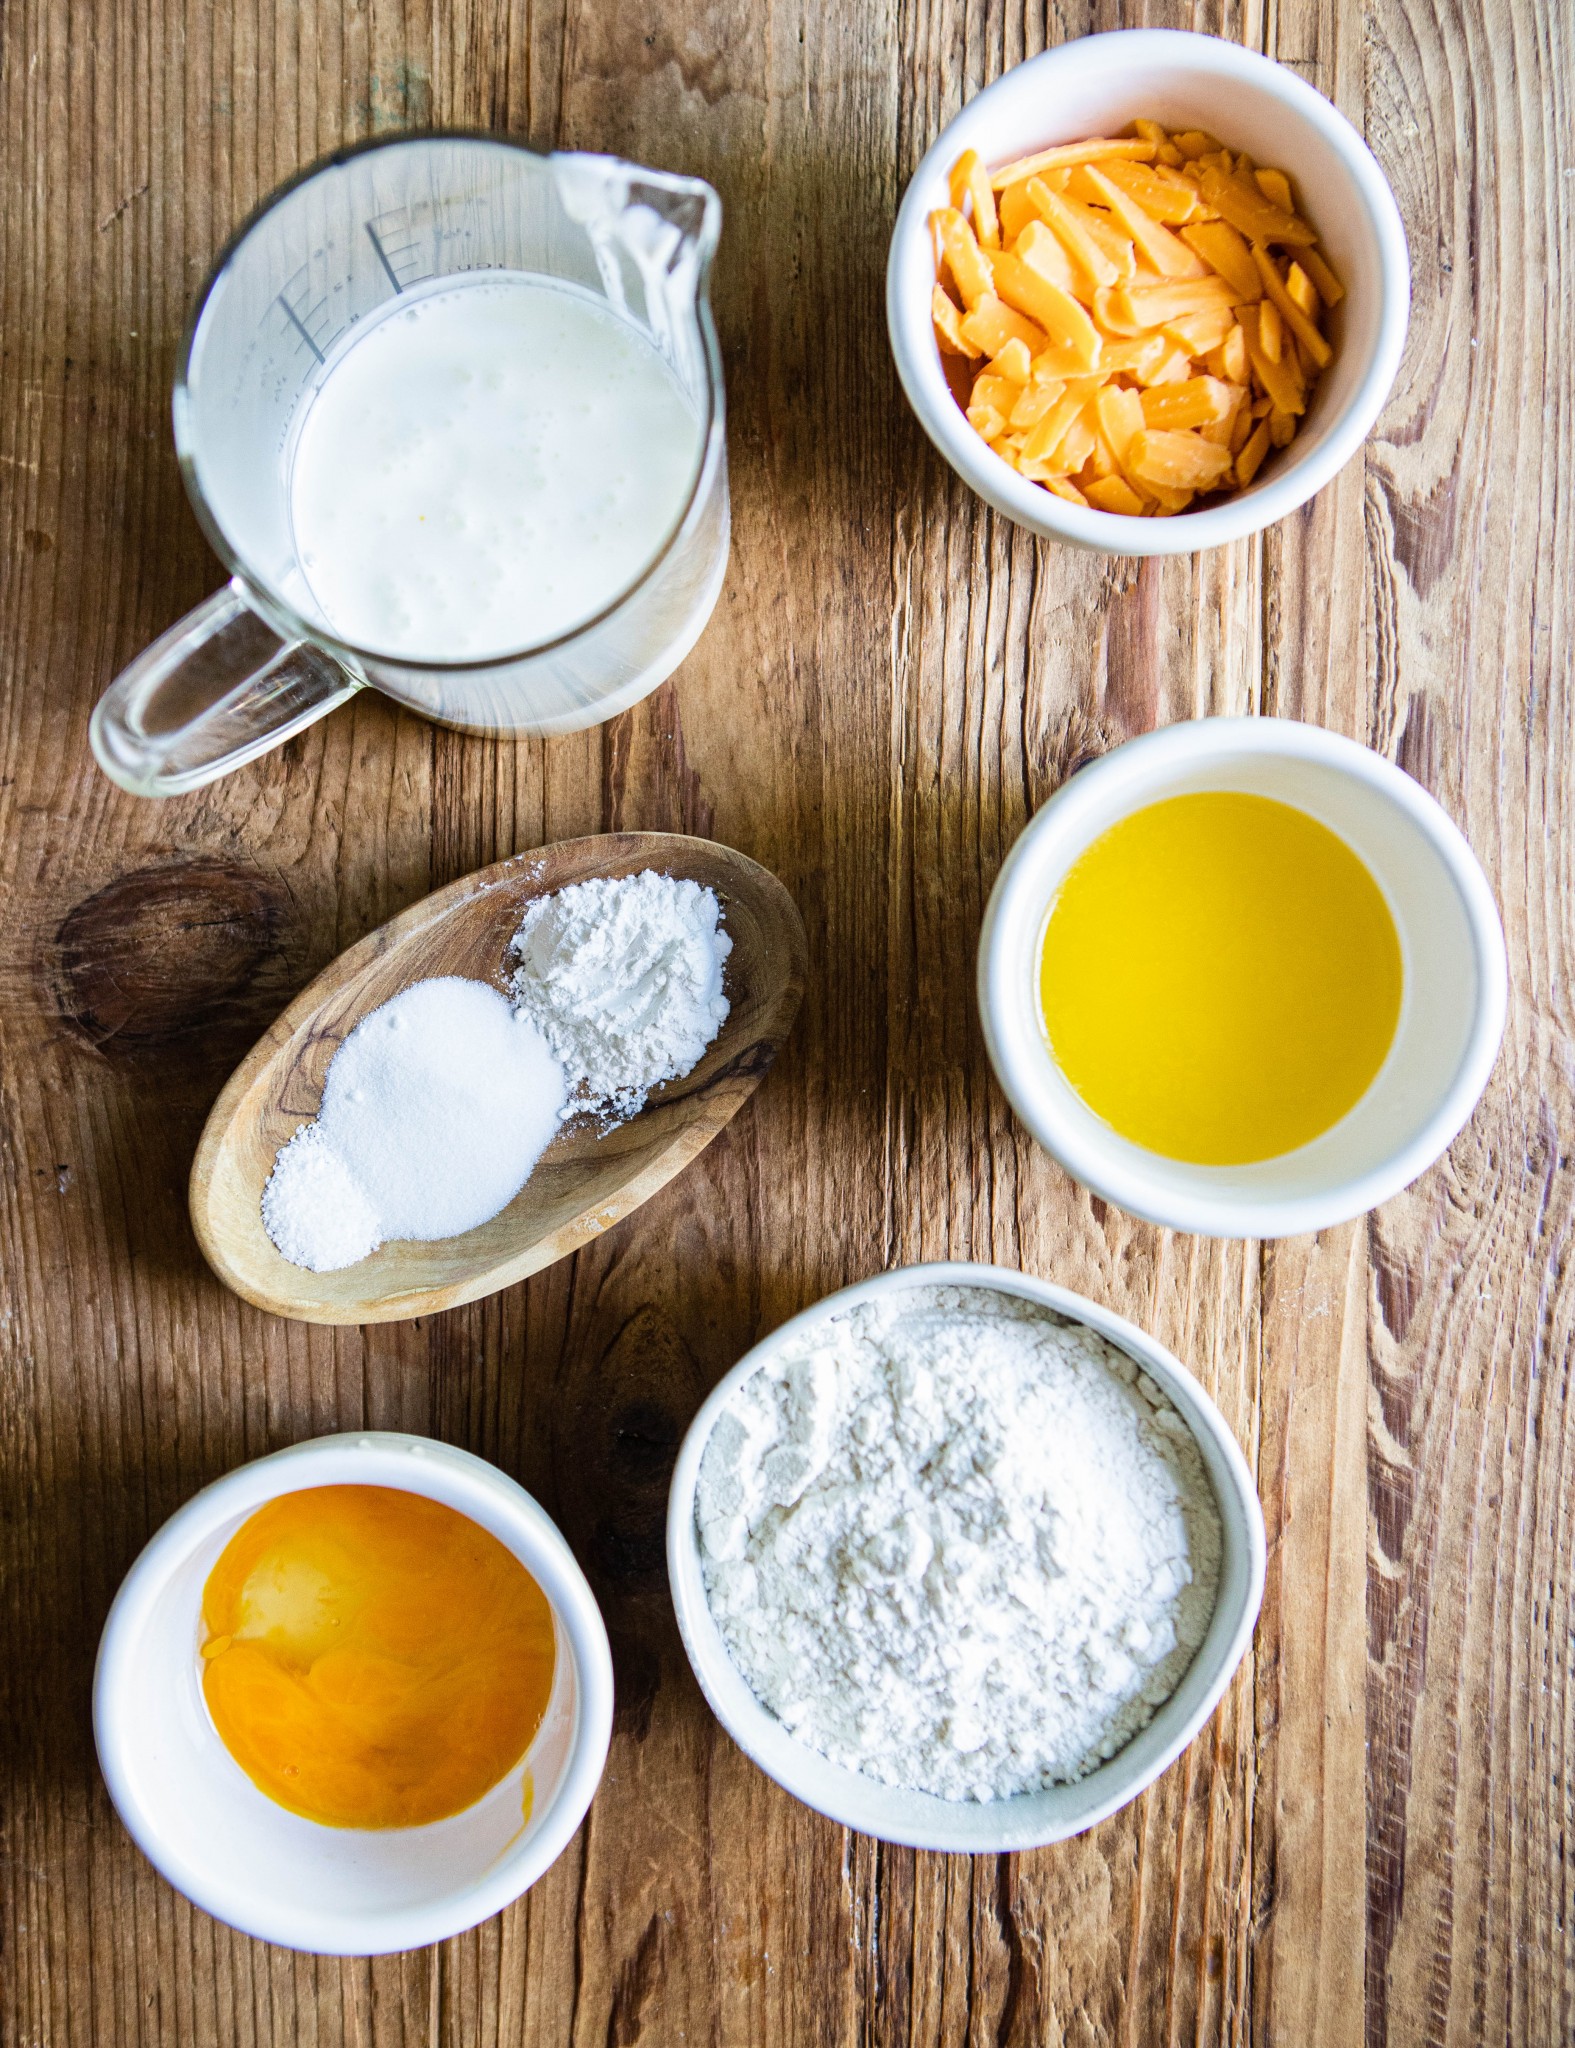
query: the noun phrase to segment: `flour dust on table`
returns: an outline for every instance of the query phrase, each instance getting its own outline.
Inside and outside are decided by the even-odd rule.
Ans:
[[[708,1601],[730,1655],[753,1691],[790,1732],[831,1760],[885,1783],[956,1800],[996,1800],[1081,1778],[1126,1745],[1175,1691],[1207,1631],[1215,1604],[1222,1540],[1219,1509],[1196,1442],[1182,1417],[1132,1359],[1090,1330],[990,1290],[937,1287],[869,1301],[808,1331],[738,1388],[714,1427],[700,1468],[696,1512]]]
[[[589,1113],[604,1131],[640,1112],[654,1088],[692,1072],[730,1014],[722,976],[732,946],[714,890],[648,870],[629,877],[574,885],[531,904],[511,944],[511,997],[476,979],[440,977],[414,983],[356,1024],[329,1065],[319,1115],[281,1148],[262,1196],[263,1223],[275,1247],[294,1264],[320,1273],[354,1265],[390,1239],[428,1241],[458,1236],[492,1219],[517,1195],[566,1119]]]

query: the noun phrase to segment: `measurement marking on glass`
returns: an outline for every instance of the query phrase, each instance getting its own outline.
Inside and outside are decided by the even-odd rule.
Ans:
[[[371,222],[364,222],[365,229],[384,270],[397,294],[402,294],[403,287],[386,250]]]
[[[288,319],[321,365],[325,362],[324,354],[305,325],[281,293],[277,301]]]

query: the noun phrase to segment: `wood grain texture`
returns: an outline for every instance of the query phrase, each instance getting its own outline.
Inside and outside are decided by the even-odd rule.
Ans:
[[[0,39],[0,1632],[0,2043],[631,2048],[651,2044],[1556,2043],[1575,2037],[1570,1359],[1575,1340],[1573,752],[1575,17],[1559,0],[1215,0],[1213,5],[661,0],[636,10],[553,0],[7,0]],[[716,620],[672,684],[602,731],[512,746],[438,732],[370,695],[212,790],[156,807],[119,795],[90,767],[87,712],[114,670],[218,580],[178,482],[166,398],[184,312],[223,236],[275,182],[343,139],[435,121],[626,153],[713,179],[727,209],[716,295],[730,394],[735,551]],[[676,1440],[709,1384],[784,1314],[890,1261],[936,1255],[998,1257],[1087,1291],[1146,1324],[1200,1372],[1255,1464],[1270,1526],[1270,1585],[1253,1658],[1206,1734],[1140,1803],[1074,1844],[1002,1860],[925,1857],[846,1836],[777,1793],[713,1728],[686,1669],[666,1602],[660,1511]],[[1165,719],[1240,709],[1308,718],[1369,740],[1423,780],[1472,838],[1503,903],[1515,990],[1504,1054],[1483,1106],[1441,1165],[1363,1224],[1269,1247],[1192,1241],[1137,1224],[1075,1189],[1019,1131],[989,1077],[969,992],[982,902],[1021,822],[1082,760]],[[899,190],[939,125],[979,86],[1049,41],[1146,20],[1225,32],[1292,63],[1364,128],[1401,201],[1416,279],[1402,375],[1367,452],[1309,507],[1257,541],[1191,561],[1106,563],[1031,542],[967,496],[902,409],[882,330],[881,265]],[[296,1437],[363,1424],[431,1431],[497,1460],[560,1518],[608,1613],[621,1705],[607,1778],[580,1838],[525,1901],[434,1952],[344,1965],[264,1949],[193,1912],[129,1848],[95,1774],[87,1712],[93,1645],[116,1583],[142,1541],[204,1479]],[[208,1275],[185,1223],[184,1183],[203,1116],[244,1048],[335,953],[438,885],[548,840],[631,828],[713,833],[781,874],[810,928],[809,995],[784,1058],[720,1139],[636,1217],[524,1286],[419,1323],[333,1330],[283,1324],[237,1302]]]

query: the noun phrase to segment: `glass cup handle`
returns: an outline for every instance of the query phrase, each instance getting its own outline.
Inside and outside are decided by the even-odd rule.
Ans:
[[[96,706],[89,731],[94,754],[109,779],[133,794],[155,797],[175,795],[209,782],[279,744],[345,700],[363,684],[311,642],[284,640],[250,602],[244,585],[235,578],[166,631],[123,670]]]

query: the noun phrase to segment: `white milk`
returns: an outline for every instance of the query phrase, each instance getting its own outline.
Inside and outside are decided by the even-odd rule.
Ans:
[[[296,439],[289,489],[296,544],[310,588],[332,630],[368,650],[419,660],[475,660],[515,653],[581,626],[617,599],[652,562],[679,521],[701,460],[701,423],[670,368],[639,330],[587,294],[523,274],[487,273],[393,308],[356,336],[310,402]]]

